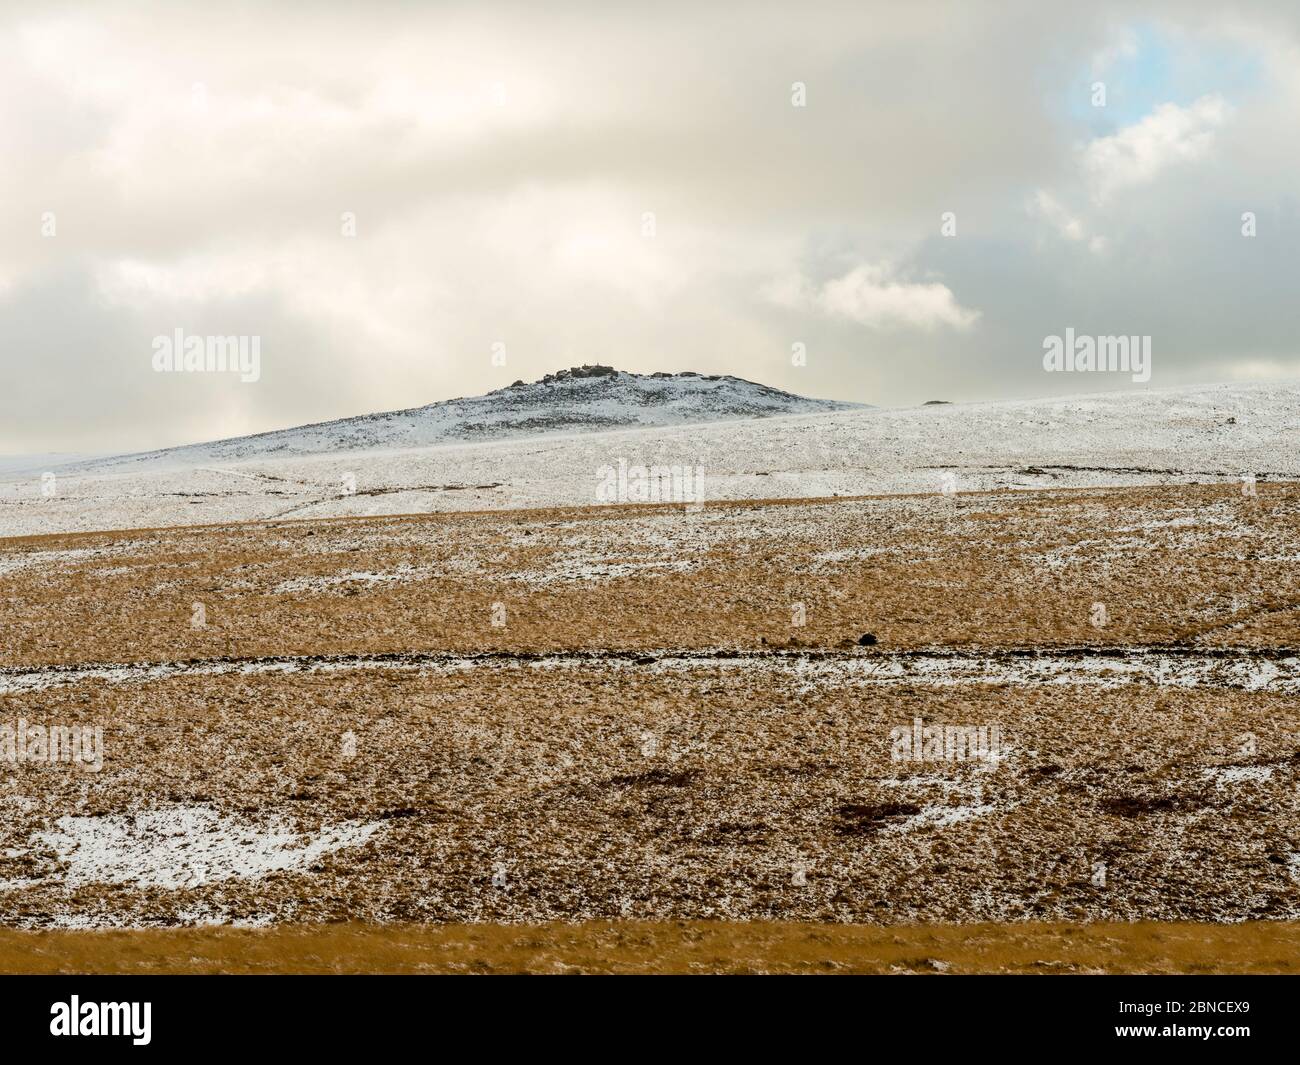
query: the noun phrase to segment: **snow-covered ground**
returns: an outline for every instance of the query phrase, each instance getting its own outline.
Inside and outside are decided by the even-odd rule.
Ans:
[[[130,815],[62,816],[52,830],[38,834],[33,844],[52,850],[61,869],[58,881],[70,887],[103,883],[172,889],[191,888],[226,879],[254,879],[276,872],[302,869],[335,849],[362,845],[383,828],[382,823],[329,825],[313,835],[301,834],[285,822],[274,818],[267,823],[248,822],[204,806],[179,806]],[[0,889],[26,886],[26,882],[0,881]]]
[[[352,432],[363,419],[115,460],[97,460],[53,469],[53,479],[30,475],[0,482],[0,536],[245,520],[579,505],[602,502],[603,467],[676,466],[702,472],[704,500],[776,498],[1237,480],[1252,475],[1263,481],[1300,478],[1300,383],[1200,386],[1050,399],[925,406],[905,409],[862,408],[738,418],[738,404],[770,391],[732,378],[686,379],[728,390],[727,405],[680,400],[672,417],[694,424],[655,424],[601,431],[558,417],[551,429],[538,428],[547,407],[491,406],[509,425],[507,438],[465,444],[445,431],[419,446],[405,446],[402,432],[384,435],[384,446],[369,446],[377,437]],[[822,403],[771,391],[768,412],[793,404]],[[632,419],[642,412],[611,409],[610,418]],[[578,388],[570,384],[521,386],[532,396],[542,387]]]
[[[1209,687],[1241,691],[1300,692],[1300,656],[1245,651],[1229,656],[1213,652],[1171,654],[1158,647],[1128,647],[1108,652],[1065,648],[1029,655],[1006,651],[972,652],[950,650],[825,654],[819,657],[762,654],[724,655],[715,648],[696,654],[646,648],[646,655],[557,654],[503,663],[500,659],[437,652],[403,655],[286,656],[241,660],[216,659],[136,664],[96,664],[0,669],[0,697],[94,682],[112,685],[146,685],[178,677],[281,676],[385,672],[435,675],[524,666],[533,672],[583,669],[598,661],[610,674],[680,675],[717,670],[767,671],[799,682],[801,693],[922,684],[935,687],[1046,686],[1111,690],[1140,684],[1191,690]]]

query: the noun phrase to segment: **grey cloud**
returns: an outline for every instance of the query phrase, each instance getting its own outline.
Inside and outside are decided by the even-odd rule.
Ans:
[[[1052,393],[1081,386],[1037,371],[1043,335],[1064,329],[1153,335],[1156,384],[1227,377],[1251,364],[1296,365],[1296,189],[1300,171],[1300,85],[1287,63],[1300,53],[1300,14],[1282,2],[1227,14],[1211,3],[965,5],[959,3],[530,5],[497,2],[473,5],[141,5],[72,3],[0,14],[0,91],[23,104],[0,115],[0,234],[0,358],[17,386],[5,395],[3,449],[140,448],[472,394],[595,358],[631,369],[727,371],[804,392],[886,403]],[[1086,139],[1123,125],[1070,115],[1068,94],[1085,91],[1088,60],[1126,26],[1169,25],[1256,49],[1267,84],[1235,105],[1206,155],[1095,201],[1083,163]],[[796,275],[817,286],[885,263],[910,282],[939,285],[976,318],[963,328],[920,329],[921,318],[826,313],[816,300],[779,307],[766,294],[776,279]],[[266,369],[257,386],[231,387],[139,376],[151,336],[179,325],[190,331],[263,335]],[[1057,201],[1101,251],[1030,208],[1040,191]],[[1241,238],[1238,217],[1257,210],[1259,237]],[[44,210],[58,212],[58,237],[39,236]],[[791,342],[808,343],[808,367],[789,365]],[[790,107],[791,82],[807,83],[808,107]],[[341,211],[357,213],[358,237],[340,236]],[[491,343],[508,343],[508,367],[490,366]],[[942,212],[957,214],[958,236],[939,236]],[[193,83],[206,85],[206,107],[192,108]],[[638,231],[645,211],[657,219],[653,239]],[[30,396],[58,398],[39,416]]]

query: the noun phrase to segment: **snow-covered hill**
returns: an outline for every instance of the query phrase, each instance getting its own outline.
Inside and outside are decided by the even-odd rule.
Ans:
[[[703,473],[706,500],[796,498],[922,493],[943,501],[942,492],[1203,483],[1222,484],[1225,501],[1241,497],[1247,479],[1300,481],[1300,383],[1272,383],[1194,386],[1045,399],[845,410],[717,420],[712,424],[661,424],[588,431],[463,441],[431,433],[434,444],[351,445],[347,448],[295,454],[317,432],[322,448],[360,419],[324,426],[187,449],[184,461],[166,453],[57,469],[48,481],[39,474],[0,476],[0,536],[256,520],[590,505],[600,503],[601,470],[624,463],[689,467]],[[284,436],[284,450],[215,455],[213,449],[240,447]],[[534,417],[520,404],[509,422],[516,427]]]
[[[518,382],[485,395],[437,402],[422,407],[365,415],[208,443],[185,446],[76,464],[77,470],[138,469],[363,451],[407,449],[437,445],[724,421],[782,415],[818,413],[859,408],[861,404],[806,398],[729,375],[702,375],[694,372],[637,374],[598,365],[587,365],[547,375],[534,383]]]

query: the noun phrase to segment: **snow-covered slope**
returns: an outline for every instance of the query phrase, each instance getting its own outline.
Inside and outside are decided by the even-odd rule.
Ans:
[[[656,427],[793,414],[807,414],[859,408],[861,404],[806,398],[728,375],[703,375],[691,372],[640,375],[596,364],[551,373],[533,384],[520,381],[482,396],[441,401],[417,408],[366,415],[213,442],[80,463],[68,469],[93,470],[154,468],[347,452],[388,450],[645,427]]]
[[[79,530],[136,528],[231,521],[590,505],[601,502],[602,469],[622,463],[690,467],[703,473],[705,500],[923,493],[942,501],[943,491],[1221,483],[1225,499],[1239,498],[1251,475],[1262,481],[1300,480],[1300,385],[1290,381],[1265,384],[1213,385],[1059,398],[897,408],[866,408],[688,424],[670,424],[551,435],[314,453],[256,453],[245,459],[194,459],[57,472],[48,486],[40,476],[0,478],[0,537]]]

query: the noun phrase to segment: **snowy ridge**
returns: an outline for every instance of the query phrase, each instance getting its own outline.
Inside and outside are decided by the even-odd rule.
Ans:
[[[162,467],[360,451],[409,449],[436,445],[711,422],[795,414],[807,414],[862,408],[862,404],[806,398],[729,375],[703,375],[691,372],[642,375],[597,365],[563,370],[531,383],[521,381],[481,396],[440,401],[422,407],[365,415],[213,442],[78,463],[65,468],[100,471],[115,468]]]

